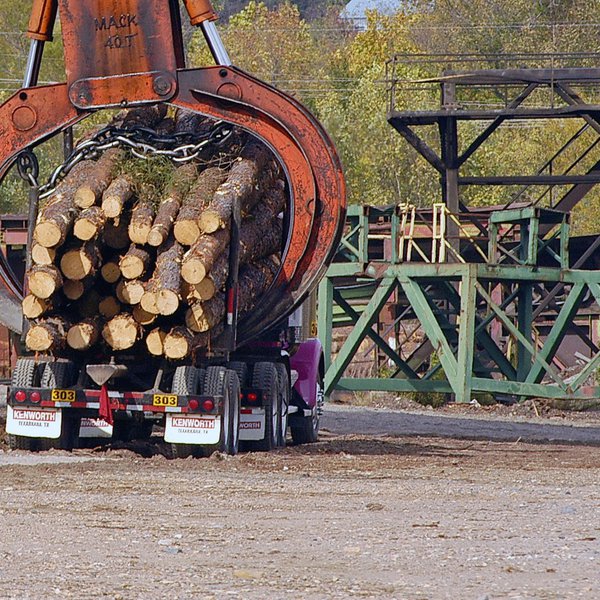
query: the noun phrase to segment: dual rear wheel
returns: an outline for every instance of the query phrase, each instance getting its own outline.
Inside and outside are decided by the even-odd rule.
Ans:
[[[225,454],[233,455],[237,454],[239,446],[240,390],[240,385],[237,373],[232,370],[217,366],[209,367],[205,370],[189,366],[184,366],[176,369],[173,379],[172,393],[179,395],[193,395],[222,396],[222,405],[220,427],[220,440],[218,445],[171,444],[171,450],[174,458],[180,458],[208,456],[217,450]]]

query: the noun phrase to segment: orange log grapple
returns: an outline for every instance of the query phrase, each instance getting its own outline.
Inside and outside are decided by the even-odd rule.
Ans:
[[[255,337],[264,327],[284,318],[315,287],[336,250],[345,214],[345,187],[340,161],[326,132],[310,113],[296,100],[233,66],[214,24],[217,16],[209,0],[182,0],[192,25],[201,29],[217,65],[204,68],[185,68],[179,0],[34,0],[28,35],[32,39],[23,88],[0,106],[0,180],[24,153],[58,133],[67,131],[78,122],[100,109],[131,107],[159,103],[166,103],[233,124],[249,132],[267,144],[279,158],[287,177],[290,199],[289,233],[283,254],[281,269],[272,290],[258,308],[241,324],[239,343]],[[67,83],[37,86],[44,45],[52,40],[57,14],[60,18],[63,41]],[[0,305],[6,324],[16,331],[20,320],[19,291],[5,264],[0,260]]]

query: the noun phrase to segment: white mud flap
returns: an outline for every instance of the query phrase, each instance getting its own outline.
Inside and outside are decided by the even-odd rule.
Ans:
[[[113,426],[111,425],[103,419],[82,418],[79,433],[79,438],[112,438],[113,434]]]
[[[198,444],[207,445],[218,444],[220,440],[221,422],[221,417],[212,415],[205,416],[199,415],[175,414],[167,414],[164,439],[167,443]]]
[[[62,411],[57,409],[22,407],[24,408],[14,407],[9,405],[7,408],[7,415],[6,430],[8,434],[26,437],[57,439],[61,436],[62,420]]]
[[[240,428],[239,437],[240,441],[259,441],[264,439],[265,435],[265,408],[260,408],[246,409],[242,408],[240,416]]]

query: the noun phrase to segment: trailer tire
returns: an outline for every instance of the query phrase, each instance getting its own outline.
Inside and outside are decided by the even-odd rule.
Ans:
[[[77,442],[80,423],[80,419],[72,416],[63,411],[61,433],[57,439],[39,438],[39,449],[43,451],[53,449],[68,450],[72,450]],[[65,388],[70,386],[73,372],[73,364],[69,361],[52,361],[45,364],[41,379],[41,387],[52,388]]]
[[[240,385],[237,373],[224,367],[215,366],[207,368],[205,383],[205,395],[212,396],[222,396],[221,424],[220,441],[217,447],[211,446],[205,446],[205,454],[211,455],[216,449],[228,455],[235,455],[238,451],[239,445]]]
[[[54,361],[45,363],[41,379],[41,387],[46,388],[61,388],[71,386],[72,375],[74,366],[70,361]]]
[[[287,434],[290,399],[291,392],[289,374],[285,365],[281,363],[276,363],[275,367],[276,367],[278,378],[280,400],[279,411],[279,417],[277,435],[277,447],[285,447]]]
[[[252,444],[252,447],[261,451],[269,451],[278,446],[279,417],[281,409],[281,400],[280,396],[278,375],[275,364],[270,362],[259,362],[254,365],[252,381],[252,387],[257,388],[261,390],[265,399],[264,405],[265,411],[265,435],[263,439]]]
[[[247,363],[240,361],[233,361],[228,364],[228,368],[236,373],[238,377],[240,386],[243,388],[247,386],[249,369],[249,365]]]
[[[203,379],[201,370],[191,366],[181,366],[176,368],[173,378],[171,392],[178,395],[190,395],[202,393],[199,391],[203,385]],[[192,444],[183,444],[171,443],[171,453],[173,458],[203,457],[203,446]]]
[[[19,358],[13,371],[11,383],[12,387],[38,387],[39,383],[38,384],[39,364],[34,359],[26,358]]]
[[[39,377],[39,366],[35,360],[27,358],[19,358],[12,373],[11,387],[37,387],[36,384]],[[8,441],[10,450],[23,450],[32,451],[36,449],[38,439],[29,437],[8,434]]]

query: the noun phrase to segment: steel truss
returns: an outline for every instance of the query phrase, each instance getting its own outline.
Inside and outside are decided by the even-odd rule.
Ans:
[[[424,211],[418,224],[406,220],[412,207],[377,208],[352,206],[337,262],[331,266],[319,289],[319,333],[325,347],[326,363],[325,390],[328,395],[334,390],[452,393],[459,402],[469,402],[474,392],[520,397],[583,398],[600,395],[600,388],[590,386],[588,382],[600,365],[600,350],[573,319],[584,308],[589,315],[600,311],[600,272],[569,268],[568,237],[568,216],[556,211],[534,208],[495,212],[480,217],[492,233],[489,240],[472,237],[459,218],[453,219],[460,232],[461,256],[472,256],[470,262],[440,263],[434,247],[438,229],[448,230],[435,211]],[[402,341],[396,349],[389,344],[388,333],[377,326],[382,312],[390,303],[395,307],[395,325],[404,320],[417,318],[426,339],[409,354],[404,351]],[[375,378],[350,378],[344,373],[364,341],[369,339],[393,367]],[[556,354],[567,336],[574,332],[583,338],[589,350],[587,362],[575,377],[561,374]],[[331,360],[335,327],[353,325],[335,358]],[[541,240],[537,235],[542,227],[556,230],[555,240]],[[420,247],[414,256],[421,262],[404,262],[410,244]],[[497,242],[507,230],[516,233],[512,242]],[[543,317],[547,330],[542,336],[537,329]],[[587,260],[585,252],[574,264]]]

